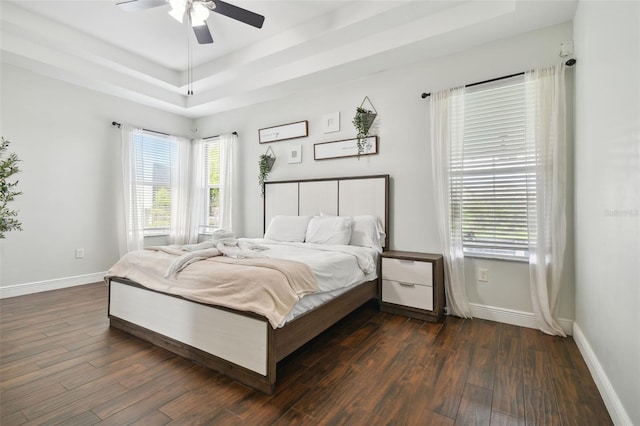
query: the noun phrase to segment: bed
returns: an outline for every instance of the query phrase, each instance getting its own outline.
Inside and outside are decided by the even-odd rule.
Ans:
[[[373,299],[377,300],[379,289],[379,257],[371,274],[367,275],[364,282],[351,284],[345,289],[333,292],[332,298],[314,302],[302,310],[298,308],[312,298],[304,295],[296,305],[297,313],[278,326],[274,326],[273,318],[219,304],[213,305],[150,288],[130,279],[117,276],[108,276],[109,293],[108,314],[111,326],[129,333],[228,376],[258,390],[269,394],[274,392],[277,374],[277,363],[357,308]],[[278,217],[308,216],[357,217],[365,215],[378,218],[385,235],[379,246],[388,247],[389,219],[389,175],[350,177],[265,182],[264,208],[264,229]]]

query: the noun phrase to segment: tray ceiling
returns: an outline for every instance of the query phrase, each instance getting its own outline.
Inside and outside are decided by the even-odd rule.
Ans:
[[[576,8],[576,1],[519,1],[515,0],[479,1],[376,0],[362,1],[300,0],[228,0],[233,4],[266,16],[264,28],[258,29],[213,13],[207,22],[215,42],[209,45],[198,45],[188,37],[191,31],[168,16],[169,5],[137,12],[123,12],[115,5],[117,1],[92,0],[58,1],[0,1],[1,61],[52,77],[189,117],[198,117],[287,96],[311,87],[318,88],[429,58],[443,55],[484,43],[571,20]],[[190,41],[193,49],[194,96],[186,96],[187,72],[187,46]]]

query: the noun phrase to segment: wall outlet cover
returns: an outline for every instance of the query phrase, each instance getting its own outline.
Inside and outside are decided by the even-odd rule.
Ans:
[[[488,269],[484,268],[480,268],[479,270],[478,268],[478,281],[483,282],[488,282]]]

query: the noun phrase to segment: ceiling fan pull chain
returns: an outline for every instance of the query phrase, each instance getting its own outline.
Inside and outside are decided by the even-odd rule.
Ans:
[[[188,64],[187,65],[187,95],[192,97],[193,93],[193,72],[192,49],[190,37],[191,37],[191,19],[190,14],[187,14],[189,22],[186,27],[187,33],[187,51],[188,55],[187,60]]]

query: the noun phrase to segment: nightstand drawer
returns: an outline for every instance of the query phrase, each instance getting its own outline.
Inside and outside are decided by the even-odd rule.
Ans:
[[[382,258],[382,276],[383,280],[388,280],[427,285],[431,287],[433,280],[432,264],[427,262],[389,258]]]
[[[433,310],[433,293],[432,286],[412,283],[405,283],[397,281],[382,279],[382,302],[392,303],[427,310]]]

